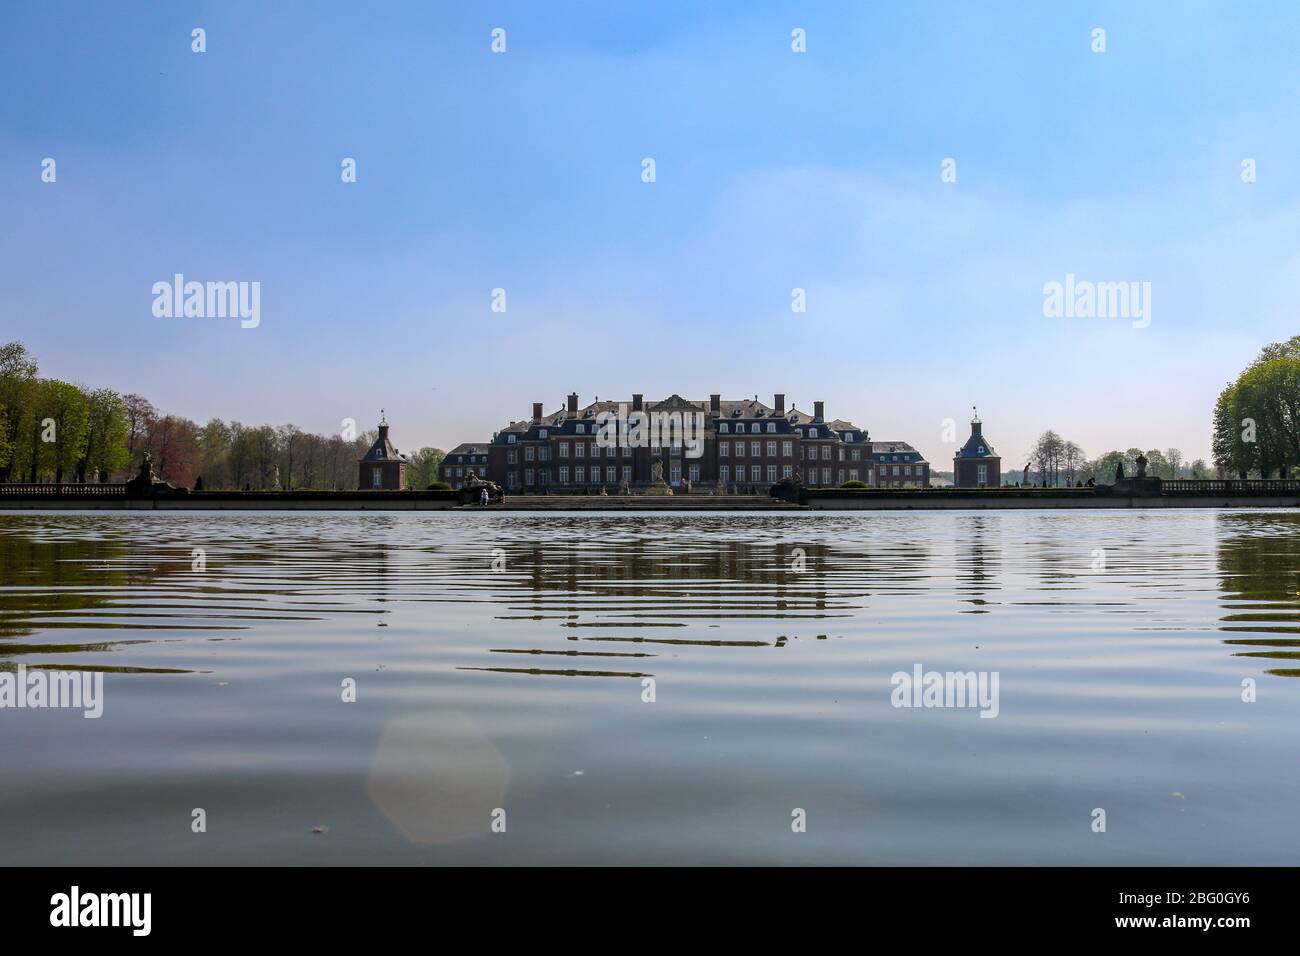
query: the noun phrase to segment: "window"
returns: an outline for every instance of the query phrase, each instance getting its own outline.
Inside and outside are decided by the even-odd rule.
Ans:
[[[898,476],[900,473],[900,467],[897,465],[892,465],[893,471],[893,476]]]
[[[760,433],[761,429],[759,423],[752,423],[750,429],[751,433]]]
[[[534,483],[535,474],[534,469],[528,467],[525,471],[525,484],[531,487]]]
[[[569,457],[569,443],[565,442],[561,442],[559,445],[559,457],[564,458]]]
[[[507,463],[512,465],[517,463],[517,452],[514,450],[508,450],[507,455]]]
[[[806,472],[806,483],[810,485],[817,485],[817,468],[809,468]]]
[[[539,482],[540,486],[546,486],[548,482],[548,470],[540,470],[538,474]]]
[[[822,485],[831,485],[831,468],[822,468]]]
[[[730,444],[726,442],[721,442],[719,445],[719,457],[729,457],[730,451]]]
[[[793,469],[791,465],[787,464],[782,466],[782,478],[791,478],[793,473]]]
[[[566,465],[559,468],[559,482],[566,485],[569,481],[569,469]]]
[[[729,431],[729,425],[725,422],[721,422],[718,427],[719,433],[723,434],[727,434]]]
[[[579,423],[575,425],[575,434],[585,434],[585,427],[583,424]]]
[[[855,461],[859,461],[861,458],[861,450],[856,448],[851,451],[851,460]]]
[[[750,453],[751,457],[759,457],[761,454],[761,442],[753,441],[750,445]]]
[[[631,456],[632,450],[630,445],[624,444],[622,447],[622,457],[626,458]]]
[[[584,443],[574,442],[574,457],[584,457],[586,447]]]
[[[676,485],[680,483],[681,479],[681,464],[678,462],[672,462],[670,470],[670,479],[672,484]]]
[[[837,470],[837,484],[843,484],[845,480],[845,470],[841,468]]]
[[[751,466],[751,481],[755,483],[761,482],[762,478],[762,466],[755,464]]]
[[[773,464],[767,466],[766,470],[767,474],[766,479],[768,483],[775,483],[777,479],[776,477],[777,473],[777,466]]]
[[[372,488],[382,488],[383,481],[382,478],[382,469],[377,467],[372,469]]]
[[[821,456],[823,460],[830,460],[832,456],[832,451],[831,446],[827,445],[823,445],[821,450],[823,451]]]
[[[979,446],[978,447],[978,454],[982,454],[981,455],[985,454],[985,447],[981,445]]]
[[[912,475],[912,466],[907,464],[904,468],[904,474],[908,476]]]
[[[575,466],[574,472],[575,476],[575,482],[580,484],[585,482],[585,466]]]
[[[525,448],[525,461],[531,461],[535,460],[535,447],[530,445]]]
[[[698,482],[700,479],[700,469],[698,464],[692,464],[688,466],[688,479],[692,482]]]
[[[507,436],[507,444],[514,444],[516,440],[516,436],[512,434]]]
[[[613,484],[617,482],[617,466],[611,466],[606,466],[606,483]]]
[[[507,477],[507,486],[511,489],[517,489],[519,486],[519,474],[515,471],[510,471]]]
[[[622,481],[630,483],[632,478],[632,470],[631,466],[624,465],[621,470],[622,472]]]
[[[776,449],[777,443],[774,441],[768,441],[766,444],[766,455],[769,457],[776,457]]]
[[[543,428],[539,430],[539,439],[546,439],[548,436],[548,429]]]
[[[776,427],[774,423],[768,422],[766,430],[770,433],[776,433]]]
[[[735,452],[736,456],[743,456],[745,452],[745,443],[741,441],[736,442]]]
[[[782,441],[782,456],[787,458],[792,456],[792,441]]]
[[[859,472],[857,468],[850,468],[849,471],[849,480],[854,481],[858,480]]]
[[[550,461],[550,448],[546,446],[539,447],[539,461]]]
[[[979,486],[985,486],[987,482],[987,466],[982,464],[977,467],[977,482]]]

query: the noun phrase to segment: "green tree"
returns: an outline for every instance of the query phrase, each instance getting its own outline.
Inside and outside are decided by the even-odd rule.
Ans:
[[[1283,476],[1300,464],[1300,335],[1286,341],[1266,346],[1254,362],[1221,392],[1214,409],[1212,446],[1216,465],[1221,472],[1245,477],[1253,471],[1266,478],[1276,472]]]
[[[415,489],[424,489],[438,479],[438,469],[445,456],[445,452],[441,449],[430,447],[425,447],[410,455],[407,479],[408,487]]]
[[[85,394],[88,409],[87,434],[83,452],[76,465],[77,482],[85,483],[88,475],[94,475],[100,482],[107,481],[111,474],[126,467],[130,462],[127,445],[129,429],[125,412],[125,404],[121,396],[109,389],[98,389]]]
[[[28,468],[29,481],[34,482],[50,477],[57,483],[62,483],[64,474],[73,472],[84,453],[89,421],[89,406],[83,393],[74,385],[54,379],[43,379],[36,382],[32,413],[19,443],[20,462]]]
[[[9,481],[17,463],[20,439],[27,432],[35,400],[38,366],[36,360],[21,342],[14,341],[0,345],[0,481]]]

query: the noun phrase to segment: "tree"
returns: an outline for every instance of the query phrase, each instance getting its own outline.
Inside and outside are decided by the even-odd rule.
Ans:
[[[121,396],[109,389],[98,389],[86,394],[88,413],[87,437],[84,451],[76,466],[78,482],[85,483],[89,474],[93,474],[103,483],[112,473],[129,465],[130,460],[127,448],[128,428],[125,412],[125,405]]]
[[[1181,478],[1184,463],[1182,454],[1179,449],[1170,447],[1165,450],[1164,455],[1170,466],[1172,473],[1170,477],[1175,478]]]
[[[1067,485],[1073,485],[1076,480],[1076,468],[1081,468],[1086,461],[1086,457],[1082,449],[1072,441],[1065,441],[1063,448],[1063,461],[1067,471]]]
[[[38,372],[37,362],[22,343],[15,341],[0,345],[0,481],[9,481],[16,463],[20,436],[26,432],[35,398],[36,379]]]
[[[31,414],[27,418],[27,427],[20,436],[16,453],[18,459],[28,470],[28,480],[34,483],[44,478],[61,484],[64,474],[73,472],[84,451],[87,434],[89,410],[85,397],[77,386],[54,379],[43,379],[36,382]]]
[[[1267,478],[1275,471],[1283,477],[1300,464],[1300,335],[1283,342],[1267,345],[1254,362],[1221,392],[1215,406],[1213,418],[1213,448],[1215,463],[1220,472],[1246,477],[1253,471]]]
[[[192,487],[200,459],[199,429],[195,423],[179,416],[165,415],[158,419],[149,437],[149,449],[154,458],[156,471],[160,478],[179,487]]]
[[[132,393],[124,396],[124,410],[128,426],[127,445],[129,465],[133,470],[139,463],[144,452],[148,448],[150,436],[159,417],[157,410],[148,400],[137,394]]]
[[[425,447],[414,453],[409,457],[408,478],[408,486],[415,489],[424,489],[438,479],[438,469],[445,456],[445,452],[439,448]]]

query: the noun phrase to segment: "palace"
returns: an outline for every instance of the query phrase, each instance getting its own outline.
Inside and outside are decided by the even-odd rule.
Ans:
[[[580,408],[578,394],[571,393],[564,408],[547,414],[542,403],[534,403],[530,418],[503,426],[489,442],[461,444],[448,454],[438,469],[441,480],[459,488],[472,474],[495,482],[511,493],[537,494],[645,488],[654,482],[658,463],[664,480],[677,490],[687,481],[698,490],[721,488],[735,492],[766,491],[779,480],[797,475],[807,486],[836,487],[848,481],[860,481],[872,487],[929,486],[929,464],[913,446],[901,441],[872,441],[866,430],[846,420],[826,420],[823,402],[817,401],[811,414],[786,406],[784,393],[776,393],[770,405],[754,399],[726,400],[716,393],[707,400],[687,400],[675,394],[661,401],[645,401],[643,394],[633,394],[631,400],[595,401]],[[663,429],[663,445],[621,439],[624,424],[641,413],[649,419],[702,420],[702,442],[679,430]],[[618,440],[610,441],[611,424],[616,424]]]

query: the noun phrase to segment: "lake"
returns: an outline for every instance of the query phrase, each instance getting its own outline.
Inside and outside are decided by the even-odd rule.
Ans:
[[[1300,864],[1295,812],[1300,770],[1300,513],[1115,511],[751,514],[228,513],[0,513],[0,670],[102,673],[102,717],[71,708],[0,708],[0,864],[1178,864]]]

